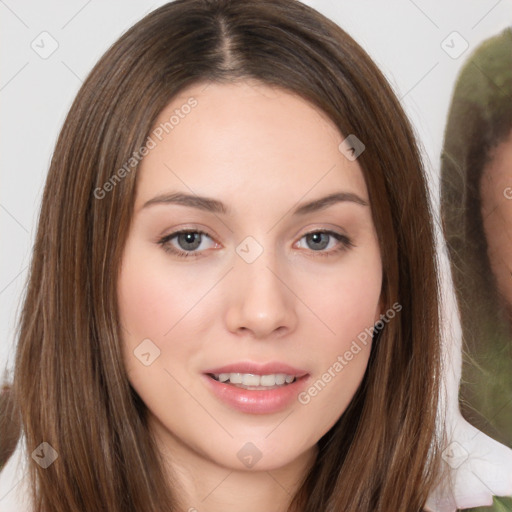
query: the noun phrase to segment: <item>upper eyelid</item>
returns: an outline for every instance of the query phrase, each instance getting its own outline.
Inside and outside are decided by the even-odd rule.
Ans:
[[[302,234],[298,240],[300,240],[306,236],[317,233],[324,233],[334,237],[338,242],[347,244],[345,245],[355,246],[352,241],[352,238],[347,235],[328,228],[314,228]],[[211,235],[208,231],[197,228],[183,228],[163,236],[159,240],[160,243],[167,243],[181,234],[186,233],[197,233],[208,236],[213,241],[217,244],[219,243],[214,236]],[[182,251],[184,252],[195,253],[199,254],[204,251]],[[341,241],[345,238],[345,242]],[[180,251],[180,248],[175,250]]]
[[[207,236],[215,240],[216,236],[212,235],[206,230],[199,228],[183,228],[172,232],[166,235],[161,236],[160,239],[170,239],[180,234],[187,233],[199,233]],[[331,228],[314,228],[303,233],[300,237],[301,238],[307,235],[317,233],[317,232],[330,234],[334,234],[348,238],[350,237],[347,234],[338,232]]]

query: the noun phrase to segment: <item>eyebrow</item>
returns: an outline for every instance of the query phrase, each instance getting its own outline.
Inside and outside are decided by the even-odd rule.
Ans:
[[[202,196],[192,195],[181,193],[170,193],[156,196],[145,202],[141,209],[154,205],[170,205],[175,204],[198,209],[218,214],[229,214],[230,210],[225,204],[218,200]],[[363,206],[368,206],[368,203],[356,194],[349,192],[338,192],[326,196],[300,205],[293,212],[294,215],[304,215],[324,209],[341,202],[351,202]]]

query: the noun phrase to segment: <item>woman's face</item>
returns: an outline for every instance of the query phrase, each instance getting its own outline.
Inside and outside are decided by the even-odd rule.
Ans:
[[[348,405],[363,378],[372,342],[366,331],[380,318],[381,260],[365,182],[357,160],[346,158],[338,147],[344,138],[327,118],[307,102],[285,91],[246,82],[227,85],[196,85],[179,94],[160,115],[140,167],[133,220],[124,251],[118,287],[125,364],[131,384],[149,409],[149,423],[162,446],[228,468],[270,470],[290,464],[315,449],[316,442],[333,426]]]
[[[486,238],[488,255],[492,270],[495,277],[499,291],[507,303],[512,313],[512,182],[511,178],[512,164],[512,131],[508,137],[493,150],[490,161],[484,170],[480,184],[481,192],[481,207],[484,231]]]

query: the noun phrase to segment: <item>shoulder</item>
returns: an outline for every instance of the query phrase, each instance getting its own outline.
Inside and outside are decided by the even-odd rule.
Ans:
[[[27,459],[23,436],[21,436],[12,455],[0,472],[0,510],[3,512],[31,512],[33,509],[29,500],[30,492],[27,475]]]

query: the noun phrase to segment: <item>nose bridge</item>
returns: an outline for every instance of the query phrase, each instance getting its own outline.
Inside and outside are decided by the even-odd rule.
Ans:
[[[237,254],[231,278],[232,282],[232,290],[227,318],[228,328],[233,331],[247,330],[252,331],[255,337],[261,337],[269,335],[274,331],[295,328],[296,319],[293,295],[285,285],[286,279],[285,265],[281,265],[277,253],[270,248],[264,246],[251,237],[247,237],[236,249]]]

